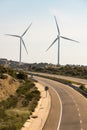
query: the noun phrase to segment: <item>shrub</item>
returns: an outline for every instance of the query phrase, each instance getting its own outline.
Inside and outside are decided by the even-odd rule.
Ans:
[[[79,88],[83,90],[85,89],[85,85],[81,84]]]
[[[29,102],[28,100],[24,99],[22,102],[22,106],[24,107],[28,106]]]
[[[17,79],[23,80],[27,80],[28,77],[26,73],[22,71],[19,71],[16,75]]]
[[[25,95],[26,93],[27,92],[35,86],[34,83],[30,82],[32,81],[28,81],[24,83],[23,84],[23,85],[19,87],[16,91],[19,96],[23,94]]]
[[[84,84],[81,84],[80,87],[80,89],[86,92],[87,92],[87,89]]]
[[[33,99],[30,103],[29,106],[29,110],[32,112],[34,112],[36,105],[37,107],[38,102],[34,97]]]
[[[0,104],[1,105],[6,109],[12,108],[16,107],[18,100],[16,96],[12,96],[10,97],[6,100],[2,101]]]
[[[32,81],[27,79],[28,80],[25,80],[23,79],[24,82],[22,82],[20,87],[16,90],[15,97],[14,95],[10,95],[10,97],[5,100],[1,101],[0,104],[0,130],[17,130],[21,129],[21,128],[26,120],[29,118],[30,114],[33,112],[38,103],[38,101],[40,97],[40,93],[37,89]],[[30,113],[23,112],[26,110],[24,109],[28,110],[29,108],[29,112],[32,112]],[[17,107],[16,109],[18,109],[22,108],[21,110],[15,111],[16,110],[12,108],[14,108]],[[11,82],[10,80],[10,84],[14,81],[13,79]],[[23,108],[24,106],[25,108]]]
[[[0,73],[0,78],[2,79],[6,79],[7,77],[7,75],[5,75],[2,73]]]

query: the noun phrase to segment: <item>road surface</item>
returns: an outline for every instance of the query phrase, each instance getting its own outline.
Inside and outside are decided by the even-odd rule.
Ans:
[[[35,74],[39,74],[45,76],[56,77],[57,78],[69,80],[73,81],[87,85],[87,79],[83,79],[71,77],[67,76],[57,75],[44,73],[31,72],[29,73]]]
[[[66,85],[62,84],[58,82],[43,78],[37,77],[34,78],[36,79],[45,86],[47,86],[49,87],[50,95],[51,93],[52,102],[50,112],[45,125],[44,126],[43,130],[87,130],[87,99],[79,93],[73,89]]]

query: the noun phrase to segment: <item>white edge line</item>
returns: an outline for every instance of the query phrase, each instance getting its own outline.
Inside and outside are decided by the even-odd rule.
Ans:
[[[61,106],[60,112],[60,116],[58,124],[57,130],[59,130],[61,122],[62,114],[62,110],[63,110],[62,106],[62,102],[61,99],[59,95],[54,88],[50,85],[50,88],[54,89],[53,90],[53,92],[54,90],[57,95],[59,99],[60,103],[60,108]]]
[[[54,90],[57,95],[59,99],[61,108],[60,112],[60,116],[58,124],[57,130],[59,130],[61,121],[62,116],[62,112],[63,108],[62,107],[62,103],[61,99],[59,95],[54,88],[50,85],[50,87]]]

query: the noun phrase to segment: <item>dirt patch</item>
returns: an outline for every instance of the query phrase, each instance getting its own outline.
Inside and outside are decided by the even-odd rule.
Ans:
[[[15,91],[16,91],[20,84],[18,81],[9,75],[8,74],[6,79],[0,79],[0,101],[5,99],[9,97],[10,95],[14,95]]]

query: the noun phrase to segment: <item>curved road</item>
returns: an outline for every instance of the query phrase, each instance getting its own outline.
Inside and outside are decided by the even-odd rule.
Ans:
[[[57,75],[44,73],[30,72],[33,74],[39,74],[45,76],[56,77],[57,78],[69,80],[74,81],[79,83],[86,84],[87,86],[87,79],[83,79],[71,77],[67,76]]]
[[[87,130],[87,99],[79,93],[73,89],[66,85],[62,84],[58,82],[43,78],[37,77],[35,77],[39,82],[45,86],[49,86],[49,90],[51,95],[52,101],[50,112],[48,118],[44,127],[43,130]]]

